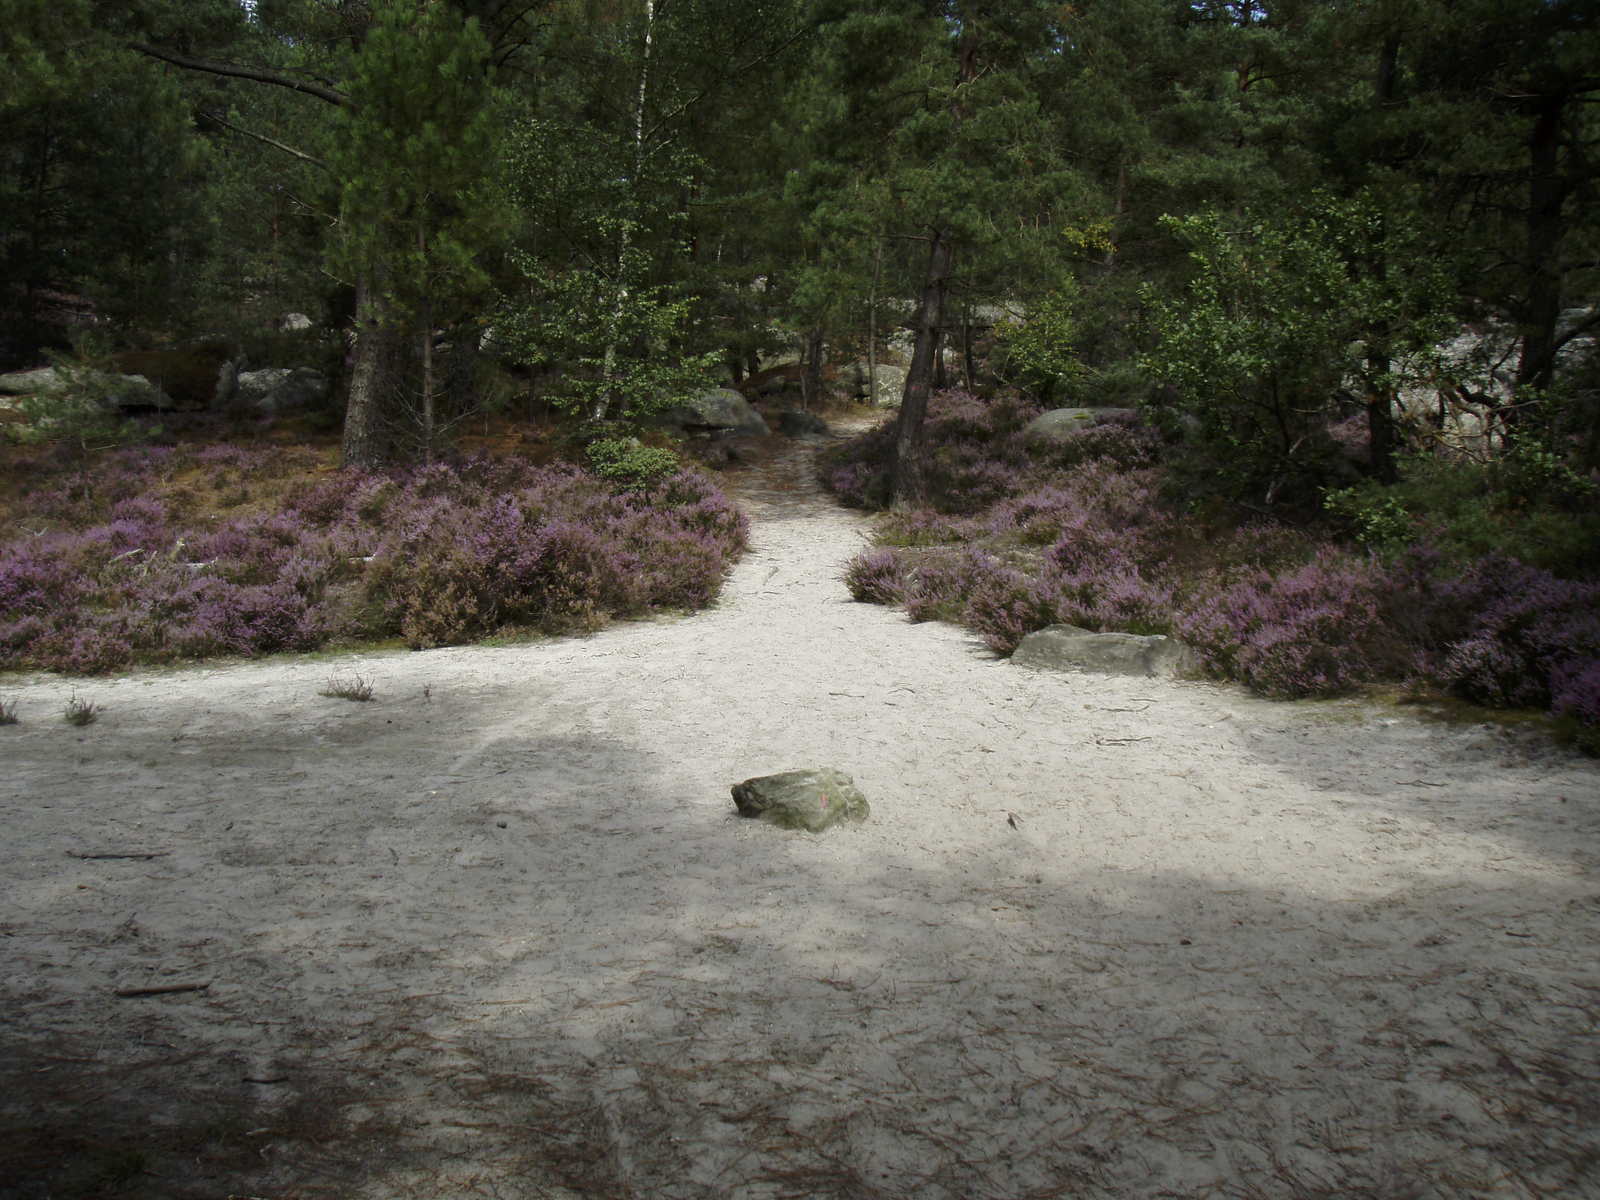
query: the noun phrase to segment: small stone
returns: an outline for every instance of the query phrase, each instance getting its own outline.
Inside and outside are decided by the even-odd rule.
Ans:
[[[760,819],[781,828],[820,832],[843,820],[864,821],[870,816],[870,807],[864,795],[855,787],[851,776],[832,768],[794,770],[766,777],[754,777],[732,787],[732,796],[741,815]]]

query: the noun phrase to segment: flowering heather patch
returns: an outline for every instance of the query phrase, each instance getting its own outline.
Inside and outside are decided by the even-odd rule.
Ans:
[[[1389,561],[1359,554],[1269,519],[1232,524],[1184,511],[1166,493],[1169,483],[1155,435],[1114,421],[1092,427],[1056,446],[1027,450],[1018,431],[1034,410],[1010,401],[987,407],[967,395],[946,392],[931,403],[927,457],[932,502],[924,509],[884,517],[877,548],[855,558],[844,575],[856,598],[904,606],[912,620],[958,619],[998,653],[1009,654],[1026,634],[1054,623],[1138,633],[1170,633],[1191,644],[1203,669],[1282,698],[1336,695],[1385,679],[1422,679],[1486,706],[1542,706],[1587,730],[1600,726],[1600,583],[1572,581],[1494,554],[1463,566],[1424,543]],[[869,506],[885,485],[892,426],[885,426],[839,449],[823,467],[822,479],[848,502]]]
[[[83,482],[76,475],[43,480],[12,504],[9,537],[0,546],[0,668],[40,668],[96,675],[134,663],[315,649],[333,638],[403,637],[417,647],[463,642],[510,627],[591,628],[609,618],[667,607],[700,608],[714,597],[728,561],[745,545],[747,520],[707,479],[683,471],[645,490],[621,494],[580,470],[481,457],[384,475],[324,472],[316,454],[305,450],[250,450],[218,445],[194,452],[141,446],[111,455]]]

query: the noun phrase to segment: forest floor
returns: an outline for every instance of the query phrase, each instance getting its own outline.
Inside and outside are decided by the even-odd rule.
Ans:
[[[1035,673],[996,659],[966,631],[851,600],[837,575],[872,530],[872,518],[836,507],[812,481],[809,447],[775,437],[727,476],[754,521],[752,545],[712,610],[618,625],[586,638],[148,669],[90,683],[43,675],[4,681],[22,723],[0,728],[0,1197],[909,1197],[1512,1197],[1600,1195],[1600,772],[1595,763],[1498,725],[1448,723],[1371,701],[1275,704],[1214,684]],[[872,801],[873,821],[812,837],[737,819],[727,789],[746,777],[812,764],[847,770]],[[331,677],[360,676],[375,688],[366,703],[321,695]],[[74,690],[101,713],[83,728],[59,719]]]

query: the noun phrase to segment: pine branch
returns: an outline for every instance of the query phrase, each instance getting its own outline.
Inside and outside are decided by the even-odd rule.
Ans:
[[[156,47],[141,43],[129,43],[129,48],[145,55],[184,69],[271,84],[316,97],[336,106],[349,105],[349,99],[345,94],[320,85],[297,80],[265,70],[233,64],[193,59]]]

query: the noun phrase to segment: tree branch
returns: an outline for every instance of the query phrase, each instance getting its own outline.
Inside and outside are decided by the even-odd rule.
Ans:
[[[349,98],[341,92],[316,84],[297,80],[265,70],[232,64],[193,59],[156,47],[141,43],[129,43],[129,48],[145,55],[184,69],[271,84],[316,97],[336,106],[349,105]]]
[[[264,135],[242,128],[211,113],[202,110],[199,114],[209,121],[242,135],[256,140],[284,152],[321,169],[327,170],[327,165],[315,157]]]

